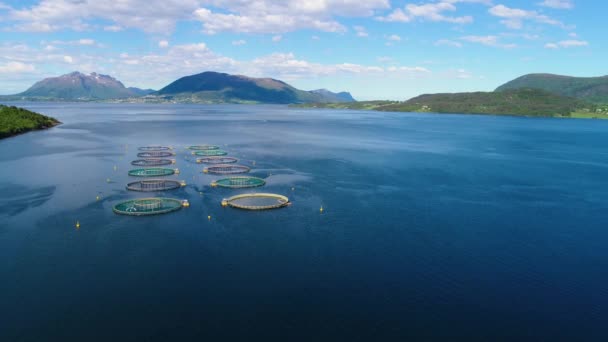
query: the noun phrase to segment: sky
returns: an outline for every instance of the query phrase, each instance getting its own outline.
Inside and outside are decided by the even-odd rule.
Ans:
[[[158,89],[183,76],[212,71],[280,79],[298,88],[308,90],[324,88],[334,91],[349,91],[358,100],[384,99],[403,100],[425,93],[475,91],[491,91],[501,84],[527,73],[553,73],[577,76],[599,76],[607,74],[608,44],[604,43],[608,29],[602,14],[608,12],[608,2],[586,0],[425,0],[419,1],[363,0],[50,0],[0,0],[0,95],[22,92],[38,80],[75,71],[109,74],[129,86]]]

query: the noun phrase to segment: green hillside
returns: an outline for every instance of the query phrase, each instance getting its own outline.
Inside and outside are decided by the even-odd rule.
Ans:
[[[576,98],[590,102],[597,103],[608,103],[608,76],[596,77],[575,77],[550,74],[528,74],[506,83],[497,88],[496,91],[501,91],[526,88],[541,89],[553,93]]]
[[[8,106],[0,105],[0,139],[34,130],[49,128],[61,123],[53,118],[42,115],[25,109],[12,106]]]
[[[583,101],[569,97],[558,95],[535,89],[517,89],[494,92],[451,93],[422,95],[403,102],[393,101],[369,101],[348,103],[326,104],[321,103],[307,104],[301,104],[294,107],[307,108],[355,109],[402,112],[462,113],[467,114],[516,115],[521,116],[598,118],[608,118],[608,108],[587,103]]]

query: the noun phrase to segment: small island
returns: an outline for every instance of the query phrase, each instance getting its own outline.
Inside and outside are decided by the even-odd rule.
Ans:
[[[9,137],[35,130],[39,130],[53,127],[61,123],[56,119],[21,108],[13,106],[0,105],[0,139]]]

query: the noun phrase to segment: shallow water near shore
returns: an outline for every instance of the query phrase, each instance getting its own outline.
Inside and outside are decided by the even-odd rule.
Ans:
[[[159,341],[210,338],[309,340],[488,340],[607,338],[608,292],[604,287],[608,277],[608,121],[583,120],[291,109],[284,106],[196,105],[132,105],[65,103],[19,103],[25,108],[58,118],[63,124],[55,128],[0,140],[0,341],[107,340]],[[184,188],[155,195],[189,200],[190,207],[170,214],[147,217],[118,216],[111,207],[120,201],[152,195],[127,191],[124,185],[137,179],[126,175],[141,145],[172,145],[180,174],[166,178],[188,182]],[[250,189],[211,188],[210,182],[223,177],[203,173],[186,146],[216,144],[251,169],[250,175],[266,179],[265,187]],[[221,199],[244,192],[270,192],[288,196],[293,205],[280,209],[256,212],[220,207]]]

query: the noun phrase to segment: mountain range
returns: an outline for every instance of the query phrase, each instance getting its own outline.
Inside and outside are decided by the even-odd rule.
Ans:
[[[307,91],[298,89],[282,81],[270,78],[258,78],[207,71],[199,74],[183,77],[171,83],[158,91],[131,87],[127,88],[124,84],[111,76],[94,73],[87,75],[76,71],[71,73],[56,77],[52,77],[41,80],[22,93],[0,97],[5,100],[42,100],[65,101],[89,101],[110,100],[126,102],[168,102],[191,103],[274,103],[279,104],[325,102],[350,102],[355,101],[349,92],[334,93],[325,89]]]

